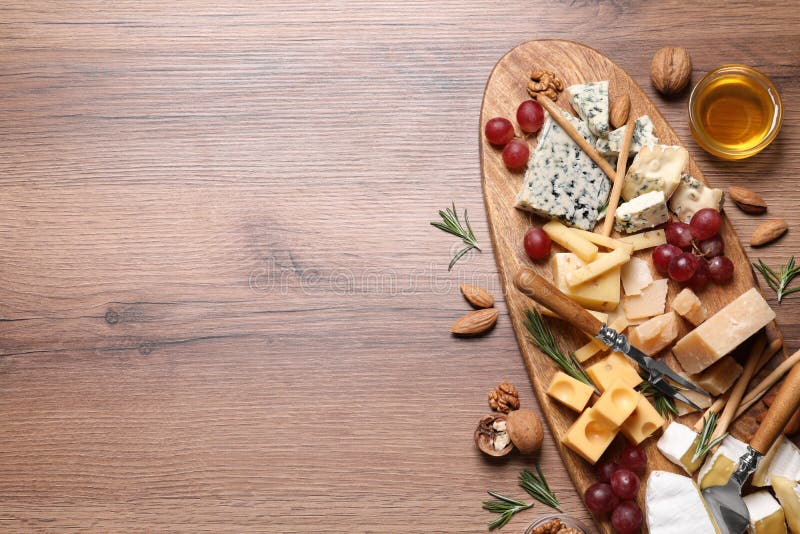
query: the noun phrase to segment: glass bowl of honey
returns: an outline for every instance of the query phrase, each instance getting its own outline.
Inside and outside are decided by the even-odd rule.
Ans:
[[[772,142],[781,128],[783,117],[783,106],[779,92],[769,78],[754,68],[737,64],[722,65],[711,71],[694,87],[689,98],[689,117],[692,134],[700,146],[713,155],[730,160],[743,159],[757,154]]]

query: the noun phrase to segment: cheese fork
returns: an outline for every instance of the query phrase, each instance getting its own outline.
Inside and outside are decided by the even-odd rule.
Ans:
[[[664,379],[667,378],[684,387],[710,397],[706,391],[678,374],[661,361],[652,358],[630,344],[624,335],[610,328],[569,298],[549,281],[529,269],[522,269],[515,278],[515,284],[522,293],[556,313],[582,331],[600,340],[614,351],[624,353],[636,362],[648,375],[648,382],[664,394],[699,410],[698,406]]]

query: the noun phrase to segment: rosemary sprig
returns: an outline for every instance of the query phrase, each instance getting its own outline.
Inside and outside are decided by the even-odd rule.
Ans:
[[[711,412],[704,420],[702,429],[694,452],[692,461],[696,461],[704,456],[727,436],[727,432],[711,441],[711,437],[716,429],[718,418],[718,414]]]
[[[561,511],[560,505],[554,492],[550,489],[538,464],[535,465],[538,476],[527,470],[523,470],[520,474],[519,479],[519,484],[527,493],[540,502],[557,510]]]
[[[752,263],[753,267],[761,273],[768,286],[776,292],[778,303],[782,301],[783,297],[796,292],[800,291],[800,287],[796,287],[791,289],[786,289],[788,285],[800,272],[800,267],[795,267],[795,257],[791,256],[786,265],[781,267],[779,273],[777,273],[763,262],[760,258],[757,263]]]
[[[466,246],[457,252],[449,263],[448,271],[468,252],[473,249],[481,251],[474,233],[468,219],[467,209],[464,210],[464,222],[466,229],[460,220],[453,202],[452,208],[447,208],[438,212],[443,222],[434,221],[429,224],[443,231],[459,237]]]
[[[524,325],[528,331],[532,342],[544,353],[550,358],[568,375],[590,386],[594,386],[582,366],[575,358],[573,353],[565,355],[558,346],[550,328],[536,309],[525,310],[526,319]]]
[[[674,399],[668,396],[653,386],[649,382],[645,381],[640,384],[636,389],[644,395],[652,398],[654,407],[659,414],[666,419],[678,416],[678,411],[676,407]]]
[[[501,528],[506,525],[513,515],[521,511],[526,510],[532,507],[534,503],[526,504],[525,502],[513,499],[492,491],[486,492],[497,500],[483,501],[483,509],[487,510],[491,512],[501,514],[496,519],[488,523],[489,529]]]

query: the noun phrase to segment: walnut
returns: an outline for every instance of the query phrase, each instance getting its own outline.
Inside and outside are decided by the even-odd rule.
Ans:
[[[558,94],[564,89],[564,85],[563,81],[557,78],[553,72],[541,70],[534,70],[529,73],[530,82],[528,82],[527,89],[530,96],[534,98],[540,93],[554,101],[558,99]]]
[[[488,400],[490,407],[494,410],[504,413],[508,413],[512,410],[519,409],[520,405],[519,398],[519,393],[516,387],[504,380],[493,390],[488,393]]]
[[[665,95],[672,95],[681,92],[688,84],[691,78],[692,64],[691,59],[686,49],[682,48],[664,47],[657,51],[652,60],[650,74],[651,80],[658,91]]]
[[[507,427],[507,422],[505,416],[494,414],[482,418],[474,434],[474,439],[477,446],[481,451],[488,455],[496,457],[504,456],[510,453],[514,446],[511,442]]]
[[[559,519],[552,519],[534,528],[531,534],[581,534],[581,531],[568,526]]]

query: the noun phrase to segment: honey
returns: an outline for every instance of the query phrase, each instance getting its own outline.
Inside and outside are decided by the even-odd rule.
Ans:
[[[766,147],[778,133],[782,118],[782,107],[778,93],[770,80],[754,69],[738,65],[728,65],[714,70],[698,83],[691,95],[689,114],[693,134],[700,145],[713,154],[728,159],[738,159],[751,156]]]

